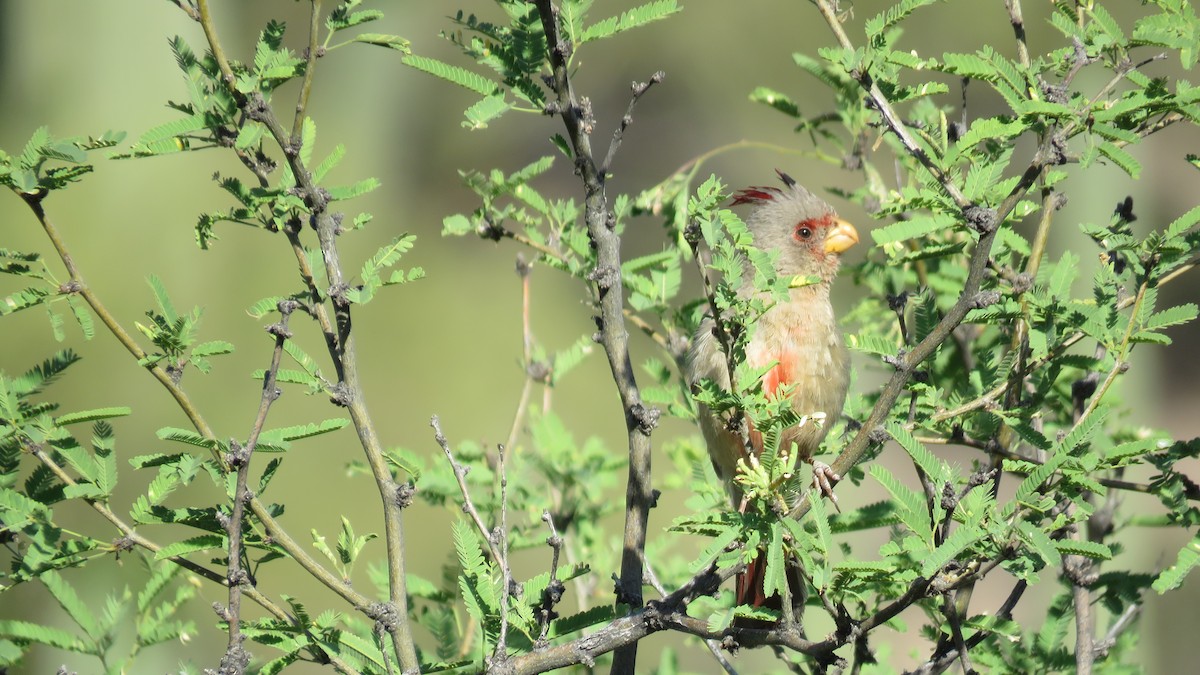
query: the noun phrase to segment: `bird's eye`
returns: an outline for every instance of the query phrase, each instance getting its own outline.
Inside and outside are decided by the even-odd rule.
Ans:
[[[813,231],[808,225],[798,225],[795,230],[794,237],[799,241],[807,241],[812,237]]]

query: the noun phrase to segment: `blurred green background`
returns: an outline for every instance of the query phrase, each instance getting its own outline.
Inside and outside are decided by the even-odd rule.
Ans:
[[[403,66],[397,52],[355,44],[319,61],[310,112],[318,128],[317,157],[343,142],[349,153],[331,179],[341,184],[376,175],[384,187],[346,207],[376,215],[368,229],[342,238],[343,256],[350,269],[400,232],[417,233],[419,243],[403,264],[424,266],[428,279],[384,294],[355,319],[369,402],[386,443],[435,456],[428,417],[439,414],[448,437],[496,444],[507,435],[522,380],[519,282],[513,271],[516,246],[440,236],[442,217],[478,206],[456,170],[513,170],[553,150],[547,139],[561,128],[557,120],[510,112],[485,131],[468,132],[458,124],[475,95]],[[157,273],[181,310],[204,303],[201,339],[227,339],[239,347],[207,376],[191,373],[184,385],[222,436],[246,437],[261,389],[247,374],[266,365],[270,347],[260,324],[243,311],[256,300],[296,288],[294,262],[281,237],[222,223],[213,250],[198,252],[191,232],[198,214],[232,205],[210,176],[243,174],[227,154],[213,151],[136,161],[98,160],[95,173],[46,204],[89,283],[127,327],[154,305],[145,277]],[[832,96],[792,64],[792,51],[814,52],[833,41],[815,9],[803,2],[693,2],[675,18],[584,49],[575,87],[594,102],[602,140],[625,110],[630,82],[664,69],[668,78],[642,100],[614,168],[610,192],[639,191],[716,146],[748,140],[801,150],[812,148],[781,115],[746,98],[758,84],[787,92],[807,115],[831,108]],[[201,29],[168,1],[0,2],[0,148],[16,153],[38,125],[64,136],[125,129],[132,137],[177,115],[163,104],[187,97],[166,40],[178,34],[202,52]],[[173,403],[106,333],[87,343],[70,324],[66,345],[55,343],[44,313],[35,309],[5,318],[0,334],[0,369],[15,375],[66,346],[85,356],[48,394],[67,410],[130,404],[136,413],[115,423],[121,456],[164,450],[155,429],[188,424]],[[1069,181],[1051,257],[1071,245],[1089,264],[1094,258],[1072,224],[1106,221],[1119,198],[1133,194],[1140,231],[1162,226],[1196,203],[1200,183],[1179,148],[1200,149],[1194,130],[1172,129],[1134,151],[1146,169],[1137,182],[1106,166]],[[286,502],[293,535],[304,542],[310,527],[334,537],[344,514],[362,531],[381,532],[377,497],[368,477],[346,477],[345,465],[360,454],[351,432],[299,444],[274,484],[272,500]],[[1197,330],[1185,326],[1169,348],[1140,350],[1120,387],[1135,420],[1187,439],[1200,434]],[[904,40],[925,55],[974,50],[986,42],[1014,51],[1003,0],[959,0],[914,15]],[[555,406],[579,439],[594,434],[624,453],[623,420],[603,359],[595,356],[556,393]],[[1193,579],[1181,594],[1148,598],[1142,631],[1147,672],[1184,672],[1195,663],[1188,648],[1200,585]],[[500,10],[481,0],[382,3],[388,17],[366,30],[402,35],[417,53],[468,66],[439,34],[456,9],[498,20]],[[561,349],[592,329],[583,288],[552,270],[538,267],[533,275],[533,332],[548,349]],[[718,156],[706,166],[733,185],[769,183],[777,166],[814,189],[855,186],[857,176],[793,153],[745,148]],[[244,60],[268,18],[287,19],[290,45],[299,50],[308,3],[213,1],[225,49]],[[200,634],[190,645],[155,649],[130,672],[164,672],[186,658],[212,667],[224,646],[208,604],[225,600],[224,590],[204,584],[194,605]],[[448,553],[450,513],[419,504],[407,513],[411,571],[436,579]],[[0,247],[52,254],[36,222],[17,196],[0,194]],[[336,416],[324,398],[289,391],[270,413],[272,426]],[[267,594],[298,594],[315,610],[339,606],[328,592],[280,568],[259,580]],[[32,585],[0,595],[0,615],[26,615],[35,604],[44,622],[62,621],[60,610]],[[670,635],[648,639],[648,669],[661,645],[675,645],[690,670],[710,673],[717,667],[698,645]],[[1181,542],[1149,534],[1133,558],[1148,571],[1170,562]],[[1028,2],[1024,12],[1033,51],[1051,48],[1046,2]],[[545,195],[582,197],[577,181],[563,161],[537,185]],[[635,220],[626,239],[630,256],[662,248],[660,227]],[[27,672],[47,672],[62,664],[83,673],[96,671],[96,663],[39,649]],[[123,583],[136,583],[134,566],[111,562],[112,581],[85,589],[95,602]],[[861,37],[862,22],[891,3],[853,2],[849,33]],[[654,532],[682,509],[679,495],[651,515]],[[1163,291],[1175,299],[1200,297],[1195,279],[1184,279]],[[896,663],[911,663],[925,645],[900,643],[890,646]],[[81,511],[66,518],[90,533],[105,531],[97,515]],[[134,497],[148,478],[126,471],[118,497]],[[834,204],[865,233],[873,221],[855,205]],[[745,673],[772,666],[761,655],[741,654],[736,661]],[[593,20],[639,4],[599,0]],[[1107,3],[1118,18],[1135,16],[1137,2]],[[860,387],[873,382],[874,364],[858,361]],[[971,117],[986,115],[997,101],[970,101]],[[1126,508],[1156,510],[1154,501],[1131,496]],[[671,421],[655,441],[692,430]],[[283,112],[295,97],[286,87],[274,99]],[[650,343],[637,341],[635,362],[653,354]],[[1175,73],[1177,62],[1152,65],[1150,74]],[[846,307],[859,291],[843,282],[841,304]],[[851,507],[872,497],[840,493]],[[0,279],[0,295],[19,288],[8,279]],[[958,105],[957,87],[944,103]],[[659,471],[671,465],[656,455]]]

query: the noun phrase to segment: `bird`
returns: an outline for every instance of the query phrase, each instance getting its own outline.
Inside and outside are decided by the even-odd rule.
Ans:
[[[778,252],[773,262],[778,276],[784,278],[801,275],[815,277],[816,282],[790,289],[786,300],[776,302],[755,320],[744,354],[747,365],[754,369],[774,364],[762,377],[763,392],[768,396],[788,396],[798,416],[826,415],[827,424],[803,423],[782,430],[779,448],[795,448],[796,456],[812,465],[814,486],[836,503],[833,487],[841,478],[828,466],[812,457],[842,410],[849,383],[849,356],[830,301],[830,288],[838,272],[842,254],[858,242],[857,229],[837,215],[831,206],[783,172],[776,171],[784,187],[749,187],[735,192],[729,206],[748,205],[753,207],[745,221],[757,249]],[[715,472],[724,484],[734,510],[744,511],[747,507],[741,487],[735,482],[738,462],[763,451],[763,436],[750,425],[746,437],[731,428],[726,420],[699,404],[699,422]],[[694,337],[688,360],[688,376],[693,385],[707,378],[728,391],[730,387],[730,368],[711,316],[702,321]],[[765,556],[759,555],[737,579],[736,605],[771,606],[763,591]],[[752,275],[743,275],[742,296],[754,294]],[[798,577],[788,583],[795,587]]]

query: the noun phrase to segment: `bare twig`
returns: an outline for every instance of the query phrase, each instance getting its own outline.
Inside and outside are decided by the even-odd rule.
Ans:
[[[498,539],[501,557],[498,562],[502,572],[501,613],[501,624],[496,646],[493,656],[493,661],[503,661],[507,656],[508,615],[510,600],[514,590],[514,584],[508,556],[507,515],[507,486],[506,449],[503,445],[498,448],[499,459],[500,491],[500,522],[497,530],[493,532],[493,538]]]
[[[268,327],[267,331],[276,337],[270,365],[265,374],[258,412],[245,447],[232,443],[227,463],[237,471],[236,483],[230,515],[226,527],[229,539],[228,554],[228,574],[229,598],[224,618],[228,623],[228,639],[227,648],[219,666],[221,675],[241,675],[249,662],[249,655],[243,647],[245,636],[240,632],[242,587],[251,583],[251,578],[243,567],[242,527],[246,503],[249,499],[248,480],[250,461],[265,423],[271,405],[282,393],[277,387],[276,380],[282,357],[284,344],[291,334],[287,327],[290,316],[297,303],[286,299],[278,304],[281,321]]]
[[[722,651],[721,645],[719,641],[712,639],[704,639],[705,645],[718,663],[727,675],[739,675],[733,667]],[[646,568],[646,577],[648,582],[659,594],[661,598],[666,598],[668,594],[664,586],[655,573],[652,566],[647,561]]]
[[[557,616],[554,607],[562,598],[565,587],[558,577],[559,560],[562,552],[563,540],[559,534],[549,511],[543,511],[542,519],[547,525],[551,533],[545,542],[551,547],[552,555],[549,579],[538,609],[538,619],[540,626],[540,632],[536,646],[543,649],[546,645],[551,621]]]
[[[665,76],[664,72],[660,70],[654,73],[648,81],[641,83],[635,82],[631,85],[632,95],[627,110],[614,134],[603,162],[599,169],[602,175],[607,176],[610,172],[612,162],[623,140],[624,131],[631,124],[633,119],[632,114],[634,109],[641,97],[655,84],[662,82]]]
[[[323,48],[318,46],[318,38],[321,24],[320,20],[322,0],[310,0],[311,7],[309,29],[309,40],[305,56],[306,62],[303,80],[298,98],[291,135],[293,139],[299,138],[301,134],[313,81],[316,61],[322,54]]]
[[[471,468],[456,461],[453,454],[448,441],[441,428],[439,415],[432,415],[430,425],[434,429],[435,440],[447,457],[464,500],[462,509],[470,518],[488,546],[490,555],[497,565],[506,564],[506,560],[497,544],[496,538],[473,503],[465,477]]]

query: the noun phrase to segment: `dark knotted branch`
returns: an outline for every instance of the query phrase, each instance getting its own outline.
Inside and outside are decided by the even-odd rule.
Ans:
[[[617,591],[618,601],[635,609],[642,608],[643,557],[649,511],[652,504],[650,435],[657,423],[659,412],[643,404],[628,350],[628,335],[624,318],[624,294],[620,271],[621,267],[620,238],[615,229],[615,216],[610,209],[605,192],[606,172],[623,137],[620,128],[613,138],[603,165],[597,165],[591,143],[594,122],[589,101],[577,97],[570,78],[569,57],[573,47],[560,29],[558,12],[550,0],[535,0],[547,44],[547,56],[551,71],[547,80],[555,99],[547,104],[546,112],[562,118],[575,158],[575,168],[583,183],[586,227],[596,251],[597,262],[591,276],[596,288],[599,309],[597,341],[603,345],[621,400],[627,428],[629,457],[622,559]],[[625,645],[614,661],[613,672],[632,673],[636,662],[636,640]],[[657,74],[648,84],[634,87],[634,102],[662,75]]]
[[[409,617],[404,554],[404,536],[401,513],[405,501],[398,498],[400,486],[394,481],[380,441],[366,405],[351,326],[350,303],[345,296],[346,283],[337,243],[340,219],[331,212],[329,194],[318,186],[301,158],[300,139],[286,132],[271,106],[256,92],[246,96],[235,87],[236,77],[217,36],[215,25],[207,0],[197,0],[200,22],[226,85],[248,118],[261,122],[283,153],[315,227],[330,288],[327,295],[333,304],[337,343],[330,346],[330,355],[339,376],[337,403],[347,408],[375,480],[383,506],[389,579],[389,608],[380,607],[361,594],[347,587],[315,561],[280,528],[264,505],[256,499],[250,502],[251,509],[290,554],[308,571],[367,615],[385,624],[406,675],[420,671]],[[311,53],[306,78],[311,80],[315,56]]]
[[[949,593],[985,577],[1005,560],[1009,552],[1001,552],[998,556],[947,567],[930,576],[914,579],[905,593],[861,620],[846,619],[834,633],[818,641],[806,639],[796,625],[781,625],[772,629],[748,629],[731,626],[718,630],[710,629],[707,622],[687,615],[687,605],[697,598],[717,593],[722,583],[744,569],[744,564],[722,569],[712,566],[698,574],[672,593],[657,601],[651,601],[631,614],[613,621],[591,634],[568,642],[535,650],[491,665],[487,672],[494,675],[530,675],[576,664],[594,665],[596,658],[635,643],[651,634],[667,630],[682,632],[716,643],[727,649],[779,646],[805,654],[824,664],[841,662],[835,651],[847,645],[859,643],[870,631],[882,626],[921,599],[939,594]],[[1024,589],[1022,581],[1001,608],[1002,616],[1008,616]],[[980,632],[963,642],[967,647],[972,647],[991,634]]]
[[[549,580],[541,598],[541,602],[537,610],[537,616],[540,626],[540,632],[535,647],[539,649],[543,648],[548,644],[547,639],[551,621],[558,616],[553,608],[561,601],[565,588],[563,582],[558,579],[558,569],[563,546],[563,539],[559,534],[549,511],[543,511],[542,519],[547,525],[551,535],[545,541],[552,551]]]
[[[282,393],[277,386],[277,376],[286,342],[291,336],[288,326],[289,319],[298,304],[291,299],[279,302],[280,321],[267,327],[267,331],[276,338],[270,364],[264,376],[260,403],[252,429],[244,447],[232,442],[226,463],[237,471],[235,491],[232,500],[231,513],[225,525],[228,535],[228,606],[218,613],[228,622],[228,636],[227,649],[220,663],[219,672],[223,675],[240,675],[244,673],[250,657],[243,647],[245,637],[241,631],[241,599],[243,586],[253,585],[253,580],[243,566],[243,524],[246,504],[251,496],[248,487],[250,460],[255,449],[271,406]]]

